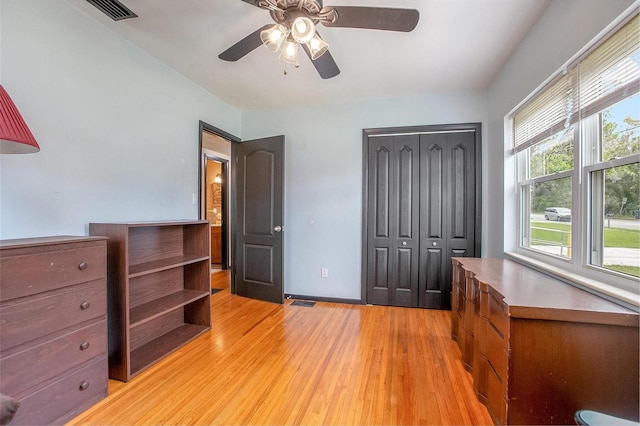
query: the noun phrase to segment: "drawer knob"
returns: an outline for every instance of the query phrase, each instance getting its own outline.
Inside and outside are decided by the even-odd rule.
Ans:
[[[81,309],[84,310],[88,309],[90,307],[90,303],[87,301],[85,301],[81,303],[80,306]]]
[[[83,341],[80,346],[80,350],[84,351],[84,350],[88,349],[90,345],[89,342],[85,341]]]
[[[87,263],[83,261],[78,264],[78,268],[79,270],[83,270],[87,269],[88,265]]]
[[[79,386],[79,389],[82,391],[86,390],[89,386],[89,382],[85,380],[81,382]]]

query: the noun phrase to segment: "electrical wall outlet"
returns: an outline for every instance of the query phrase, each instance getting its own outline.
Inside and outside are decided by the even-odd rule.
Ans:
[[[322,267],[321,270],[321,277],[324,278],[328,278],[329,274],[328,268],[324,267]]]

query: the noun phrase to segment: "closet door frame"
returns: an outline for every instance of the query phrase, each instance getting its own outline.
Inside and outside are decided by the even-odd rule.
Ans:
[[[367,304],[368,254],[368,211],[369,201],[368,197],[369,157],[368,145],[370,136],[440,133],[463,131],[473,131],[475,135],[475,208],[476,213],[475,220],[475,226],[476,232],[474,242],[474,252],[476,257],[481,255],[481,237],[482,215],[481,205],[482,193],[482,128],[481,123],[458,123],[454,124],[445,124],[414,126],[363,129],[362,158],[363,158],[362,221],[361,248],[361,304]]]

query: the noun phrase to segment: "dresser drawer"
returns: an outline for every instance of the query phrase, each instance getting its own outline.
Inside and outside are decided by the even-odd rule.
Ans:
[[[453,287],[455,293],[454,296],[456,299],[456,309],[459,314],[464,310],[465,297],[464,292],[464,287],[457,284]]]
[[[507,307],[504,303],[502,299],[497,299],[495,295],[489,292],[489,308],[488,317],[490,322],[502,336],[507,336],[508,322],[508,316]]]
[[[490,412],[496,424],[506,424],[506,401],[503,384],[489,364],[487,371],[487,404]]]
[[[95,318],[104,318],[106,314],[106,281],[102,279],[91,282],[6,302],[0,304],[0,337],[2,344],[0,351],[4,352],[8,349],[20,344],[40,338],[46,335]]]
[[[465,271],[464,276],[464,286],[465,296],[467,300],[471,300],[475,299],[475,291],[473,283],[475,275],[471,272],[467,271]]]
[[[457,343],[460,349],[462,353],[464,346],[466,343],[465,339],[466,333],[463,327],[463,319],[459,318],[458,324],[457,337]]]
[[[60,424],[74,417],[105,396],[107,392],[107,357],[99,359],[85,367],[19,400],[21,405],[11,424],[19,424],[30,425],[56,423]]]
[[[463,340],[461,349],[462,353],[462,359],[464,367],[469,371],[471,371],[472,367],[474,347],[473,348],[474,342],[474,335],[466,332],[463,332],[462,337]]]
[[[481,318],[488,318],[489,316],[489,301],[490,297],[488,291],[484,291],[480,290],[479,299],[480,310],[479,310]]]
[[[0,386],[0,392],[16,397],[22,397],[26,392],[39,387],[54,380],[59,374],[75,371],[79,365],[101,355],[106,356],[107,347],[106,319],[94,324],[80,329],[28,349],[0,359],[0,372],[2,379]]]
[[[507,362],[506,341],[501,337],[493,326],[489,325],[486,330],[487,343],[486,344],[486,356],[489,362],[492,366],[501,381],[505,381],[507,374]]]
[[[452,310],[451,321],[451,336],[454,341],[458,341],[458,328],[459,316],[457,312],[453,311]]]
[[[75,248],[13,256],[10,250],[3,251],[0,260],[0,275],[2,279],[2,292],[0,292],[0,301],[17,298],[106,277],[106,248],[104,242],[98,245],[80,248]]]
[[[487,370],[490,368],[484,355],[474,349],[474,353],[472,367],[473,386],[477,396],[485,405],[487,401]]]
[[[473,299],[466,299],[466,305],[463,317],[463,327],[465,331],[473,335],[474,331],[475,313],[475,304],[473,303]]]

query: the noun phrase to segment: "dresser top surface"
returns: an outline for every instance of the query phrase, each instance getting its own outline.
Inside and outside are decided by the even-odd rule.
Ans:
[[[95,225],[121,226],[136,227],[163,226],[173,226],[196,225],[208,225],[211,223],[207,220],[189,219],[179,219],[181,220],[157,221],[144,221],[122,222],[91,223],[90,222],[90,226]]]
[[[0,250],[7,249],[24,248],[28,247],[47,246],[59,244],[80,243],[106,240],[106,237],[94,236],[89,237],[85,236],[74,236],[62,235],[60,236],[53,236],[39,237],[15,239],[10,239],[0,240]]]
[[[610,317],[610,322],[615,317],[623,316],[627,318],[624,322],[637,326],[639,314],[631,310],[581,289],[508,259],[466,258],[456,258],[463,266],[465,270],[473,273],[475,278],[480,282],[481,290],[494,291],[503,297],[505,302],[509,307],[509,315],[515,317],[549,319],[561,320],[578,318],[577,314],[593,315]]]

